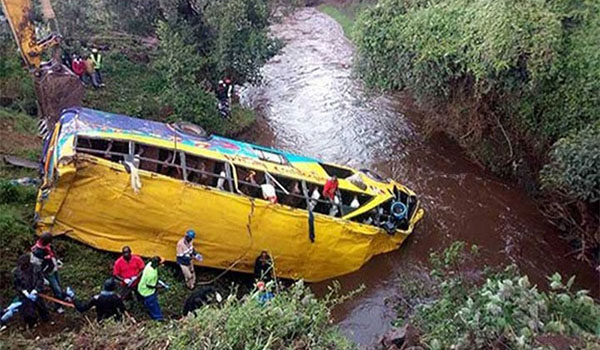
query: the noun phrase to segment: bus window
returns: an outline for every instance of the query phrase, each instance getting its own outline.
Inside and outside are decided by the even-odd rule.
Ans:
[[[83,153],[93,155],[114,162],[118,162],[123,161],[125,157],[129,152],[129,145],[128,141],[123,141],[108,139],[93,138],[82,136],[77,137],[76,151],[79,153]]]
[[[341,179],[348,178],[356,173],[352,170],[336,166],[323,163],[319,163],[329,176],[335,176]]]
[[[238,182],[238,188],[240,192],[248,196],[255,198],[263,198],[262,194],[261,185],[266,183],[265,180],[265,173],[262,171],[255,170],[236,165],[237,176]]]
[[[224,162],[186,153],[185,154],[185,169],[187,176],[187,181],[193,183],[216,188],[220,190],[231,192],[233,190],[232,186],[232,179],[228,169],[229,165]]]

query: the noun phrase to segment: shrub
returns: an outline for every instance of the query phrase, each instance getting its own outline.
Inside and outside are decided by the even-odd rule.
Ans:
[[[36,188],[29,186],[21,186],[13,184],[9,181],[0,179],[0,204],[20,204],[31,203],[35,201],[36,195]]]
[[[210,2],[206,14],[206,22],[210,27],[214,37],[212,59],[216,64],[215,70],[219,75],[213,77],[214,81],[224,76],[229,77],[235,82],[240,85],[247,82],[256,83],[261,79],[260,69],[267,60],[276,54],[281,46],[280,42],[268,36],[269,14],[269,1],[261,0],[232,0],[226,2],[214,1]]]
[[[566,193],[571,197],[580,200],[590,202],[600,202],[600,120],[594,124],[587,127],[578,132],[573,132],[566,137],[561,139],[555,143],[550,154],[550,163],[543,168],[541,175],[542,183],[545,188],[553,190],[560,190]]]
[[[213,94],[203,89],[197,81],[197,76],[202,66],[202,59],[196,52],[194,46],[188,42],[193,39],[191,29],[186,23],[172,24],[165,21],[159,21],[157,29],[157,33],[160,39],[159,53],[155,65],[166,83],[160,95],[161,102],[172,110],[169,120],[185,120],[199,125],[211,132],[220,131],[220,124],[217,109],[217,101]]]
[[[572,291],[575,276],[564,282],[558,273],[549,278],[551,289],[547,292],[539,291],[537,286],[531,284],[527,276],[520,275],[515,266],[509,266],[502,270],[480,276],[481,284],[473,279],[471,274],[465,273],[465,267],[462,263],[469,260],[470,254],[466,253],[463,243],[455,243],[449,248],[432,256],[433,267],[427,278],[417,277],[422,283],[421,288],[403,291],[412,293],[406,297],[422,295],[425,288],[429,289],[430,298],[414,307],[414,313],[407,319],[421,330],[420,341],[432,349],[495,349],[499,348],[520,349],[536,349],[541,348],[540,340],[542,336],[552,335],[562,337],[579,344],[586,343],[593,344],[600,341],[600,308],[585,290]]]

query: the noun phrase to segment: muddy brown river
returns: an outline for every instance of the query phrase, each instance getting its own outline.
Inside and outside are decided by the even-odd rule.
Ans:
[[[395,314],[385,304],[385,300],[397,292],[397,276],[426,263],[430,252],[446,246],[459,239],[481,248],[481,266],[515,263],[538,284],[545,284],[545,276],[557,271],[564,275],[578,274],[578,287],[596,289],[598,283],[593,268],[573,258],[567,245],[539,212],[534,201],[521,189],[501,180],[467,159],[457,146],[441,137],[425,139],[416,125],[424,116],[411,106],[410,99],[402,96],[373,95],[366,92],[359,81],[353,77],[351,66],[354,48],[345,38],[342,30],[334,20],[312,8],[305,8],[272,26],[272,32],[287,44],[263,69],[264,81],[260,86],[246,89],[243,93],[243,100],[260,111],[264,119],[250,138],[254,142],[355,167],[368,168],[406,184],[417,193],[427,214],[406,243],[397,251],[375,257],[360,270],[338,279],[344,291],[352,290],[363,284],[367,287],[364,292],[335,310],[334,317],[345,333],[362,346],[373,343],[388,329]],[[332,282],[324,282],[312,286],[317,293],[324,293]]]

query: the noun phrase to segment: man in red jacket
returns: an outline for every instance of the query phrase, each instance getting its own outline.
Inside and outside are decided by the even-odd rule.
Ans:
[[[145,266],[142,258],[136,255],[133,255],[129,246],[122,247],[122,256],[117,259],[113,268],[113,275],[117,280],[121,282],[121,286],[123,287],[122,296],[123,299],[128,298],[135,290],[139,281],[140,276]]]
[[[336,176],[331,176],[326,182],[323,189],[323,194],[322,192],[324,198],[330,200],[330,208],[329,215],[336,216],[338,212],[338,206],[339,198],[336,197],[336,193],[339,185],[338,180]]]
[[[81,57],[73,55],[72,66],[71,65],[72,70],[81,80],[81,81],[85,83],[83,77],[86,69],[85,64],[82,59]]]

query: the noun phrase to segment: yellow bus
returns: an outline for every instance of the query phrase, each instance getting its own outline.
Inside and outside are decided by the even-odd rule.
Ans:
[[[368,170],[357,170],[270,148],[237,141],[214,135],[206,136],[190,123],[168,124],[82,108],[64,110],[53,133],[45,143],[43,162],[43,183],[39,191],[36,206],[36,225],[38,232],[63,233],[72,238],[99,249],[118,252],[127,244],[137,254],[148,257],[158,255],[172,261],[176,258],[175,244],[189,228],[196,231],[195,247],[205,258],[197,265],[252,273],[255,260],[261,251],[267,251],[274,261],[276,275],[280,277],[318,281],[349,273],[358,269],[373,256],[397,249],[424,214],[414,192],[391,179],[385,179]]]

